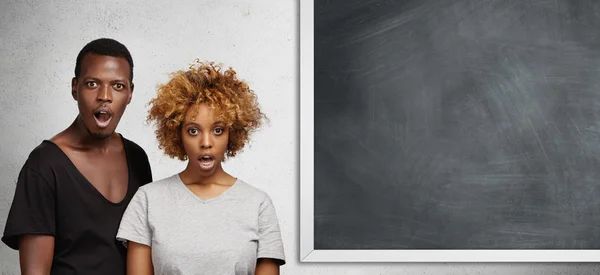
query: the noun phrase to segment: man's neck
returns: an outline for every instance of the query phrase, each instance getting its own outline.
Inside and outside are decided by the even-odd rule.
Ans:
[[[115,141],[117,137],[118,139],[118,134],[114,133],[107,137],[103,138],[96,137],[91,134],[85,127],[78,116],[71,125],[67,128],[65,132],[66,136],[69,141],[69,146],[75,149],[86,151],[98,151],[103,153],[109,150],[110,148],[115,146]]]

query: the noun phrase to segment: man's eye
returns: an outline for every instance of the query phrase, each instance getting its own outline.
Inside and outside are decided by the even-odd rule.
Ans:
[[[115,88],[119,90],[124,88],[124,85],[122,84],[115,84]]]
[[[90,87],[94,87],[98,85],[94,82],[88,82],[87,81],[86,86]]]

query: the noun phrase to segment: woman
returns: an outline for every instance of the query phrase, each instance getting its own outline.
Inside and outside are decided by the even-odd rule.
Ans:
[[[156,123],[156,133],[160,147],[168,156],[188,162],[186,168],[179,173],[141,187],[132,199],[125,212],[116,238],[127,246],[127,274],[279,274],[279,266],[285,264],[283,247],[275,209],[269,196],[264,192],[225,172],[221,164],[228,157],[234,157],[247,143],[251,132],[257,129],[265,117],[258,106],[256,96],[246,83],[237,79],[235,70],[230,69],[222,71],[220,67],[211,63],[197,62],[196,66],[191,66],[189,70],[175,72],[168,83],[159,86],[157,97],[151,100],[148,120]]]

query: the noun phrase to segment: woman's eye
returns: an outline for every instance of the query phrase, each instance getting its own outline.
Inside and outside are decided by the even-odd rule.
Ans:
[[[198,133],[197,129],[191,128],[193,129],[189,129],[188,132],[189,134],[194,135],[198,134]]]
[[[217,128],[213,131],[215,131],[215,134],[219,135],[223,133],[223,129],[221,128]]]

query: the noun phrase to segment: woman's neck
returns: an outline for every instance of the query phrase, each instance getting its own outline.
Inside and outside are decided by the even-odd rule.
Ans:
[[[180,173],[181,180],[186,184],[209,185],[213,184],[222,185],[231,185],[235,182],[235,178],[224,171],[220,163],[213,174],[208,175],[204,174],[201,170],[196,167],[192,167],[188,164],[185,170]]]

